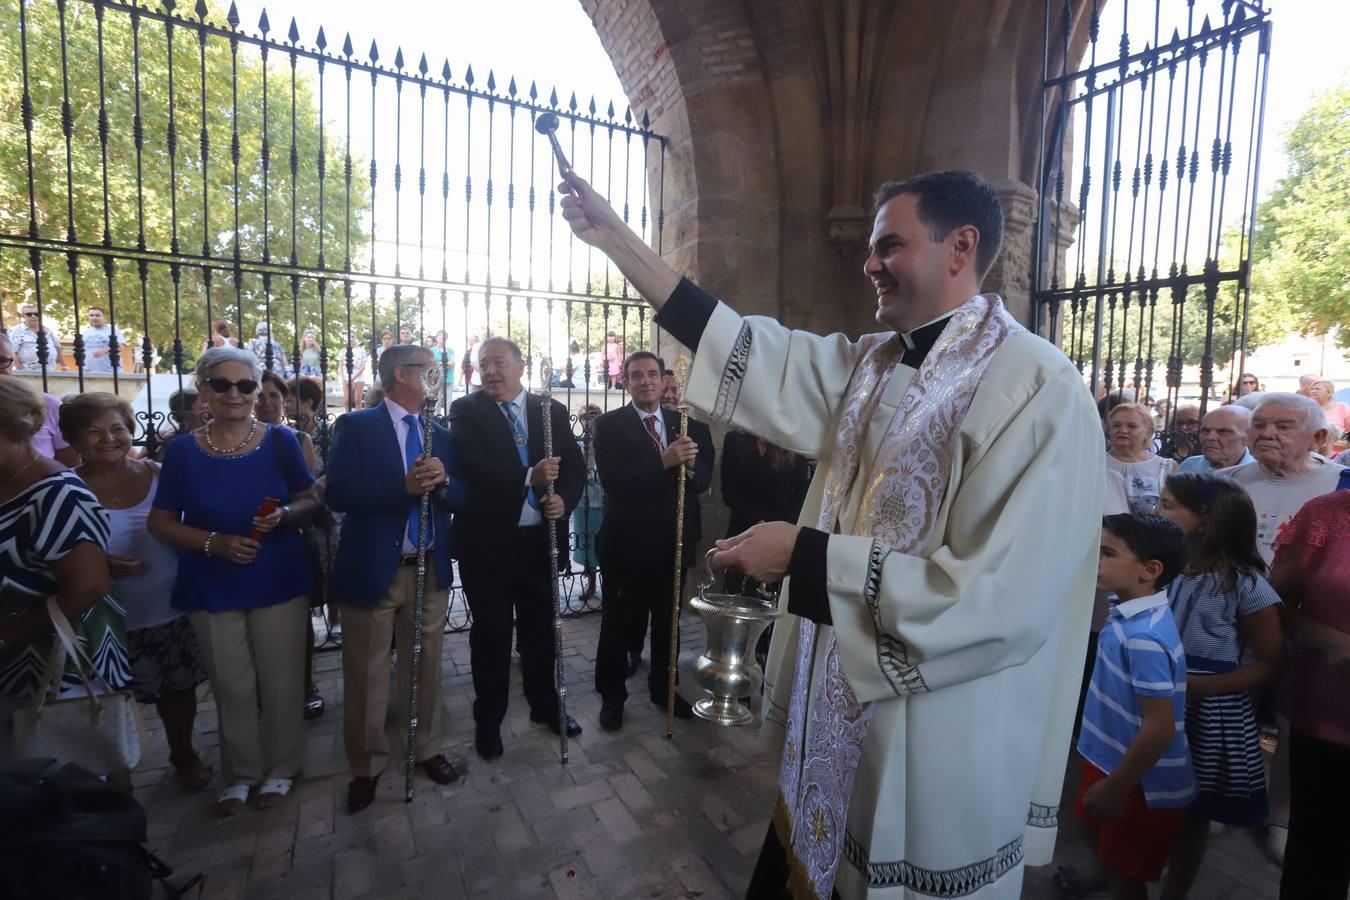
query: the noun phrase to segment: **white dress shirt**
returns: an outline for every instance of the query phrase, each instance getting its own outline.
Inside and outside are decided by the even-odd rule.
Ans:
[[[514,400],[510,401],[519,422],[528,448],[529,430],[528,420],[526,412],[526,391],[523,387]],[[542,524],[543,518],[540,510],[530,505],[527,497],[522,503],[518,526],[530,526]],[[497,407],[510,427],[510,417],[502,406],[501,402],[494,401]],[[528,467],[525,478],[525,485],[528,493],[533,467]],[[536,489],[536,497],[541,503],[544,496],[544,489]],[[545,410],[545,415],[550,411]]]

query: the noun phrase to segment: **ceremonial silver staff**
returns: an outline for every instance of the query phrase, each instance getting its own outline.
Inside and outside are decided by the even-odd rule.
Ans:
[[[419,501],[419,512],[415,596],[413,615],[413,640],[411,649],[409,714],[405,768],[405,802],[413,802],[413,780],[416,763],[416,740],[420,694],[420,666],[423,647],[422,641],[428,553],[431,534],[431,492],[421,494]],[[422,420],[422,459],[431,458],[434,436],[434,413],[437,402],[437,385],[444,380],[440,366],[433,363],[423,369],[423,385],[426,391]]]
[[[546,519],[549,559],[549,575],[552,588],[556,690],[558,698],[558,716],[561,764],[566,765],[568,760],[567,716],[566,707],[567,689],[563,659],[562,634],[562,608],[558,572],[558,558],[559,550],[555,525],[552,521]],[[539,393],[542,400],[541,421],[544,458],[553,457],[551,409],[551,366],[548,360],[544,360],[541,366],[541,386]],[[545,488],[545,497],[552,497],[556,494],[554,482],[549,482]]]

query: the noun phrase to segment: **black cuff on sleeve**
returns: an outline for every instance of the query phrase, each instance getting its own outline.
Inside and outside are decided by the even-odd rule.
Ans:
[[[681,278],[680,282],[654,318],[654,322],[669,332],[680,342],[691,349],[696,351],[702,335],[717,305],[717,300],[686,278]]]
[[[799,532],[788,567],[788,576],[792,579],[788,599],[788,612],[822,625],[832,625],[826,582],[828,533],[804,526]]]

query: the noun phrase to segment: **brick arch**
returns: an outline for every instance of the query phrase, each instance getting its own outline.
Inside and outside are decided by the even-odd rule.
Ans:
[[[670,137],[665,162],[663,253],[677,270],[691,274],[712,291],[735,297],[739,308],[777,314],[778,281],[765,279],[778,254],[778,180],[774,116],[755,36],[742,5],[721,0],[581,0],[614,64],[621,83],[636,113],[650,114],[653,129]]]
[[[635,111],[648,111],[655,129],[671,137],[666,159],[664,255],[674,266],[746,311],[774,315],[793,326],[859,332],[873,328],[871,292],[859,274],[870,224],[868,193],[880,181],[935,168],[976,167],[999,187],[1008,220],[1006,252],[986,286],[1004,293],[1017,314],[1029,311],[1029,261],[1039,121],[1042,4],[1011,0],[753,0],[582,0]],[[1076,15],[1087,0],[1070,0]]]

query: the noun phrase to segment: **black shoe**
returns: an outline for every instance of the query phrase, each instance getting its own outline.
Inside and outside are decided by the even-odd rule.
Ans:
[[[617,731],[623,727],[623,702],[603,702],[599,716],[599,724],[605,731]]]
[[[626,659],[627,667],[627,677],[631,678],[638,670],[641,660],[641,652],[629,652]]]
[[[531,711],[530,717],[531,722],[537,724],[546,724],[555,734],[559,734],[559,721],[556,713],[552,715],[541,715]],[[582,727],[569,715],[567,719],[567,737],[576,737],[582,733]]]
[[[357,776],[349,783],[347,799],[347,808],[349,813],[355,814],[370,806],[375,798],[379,776],[371,777]]]
[[[494,759],[503,755],[504,751],[499,728],[488,728],[479,727],[476,731],[475,748],[480,757],[486,760]]]
[[[692,719],[694,715],[692,707],[684,698],[677,693],[675,696],[674,711],[675,718],[685,720]],[[653,696],[652,703],[660,708],[664,711],[667,705],[666,699]]]
[[[459,775],[443,754],[436,754],[417,763],[418,767],[422,768],[431,780],[440,785],[446,785],[452,783],[458,779]]]

